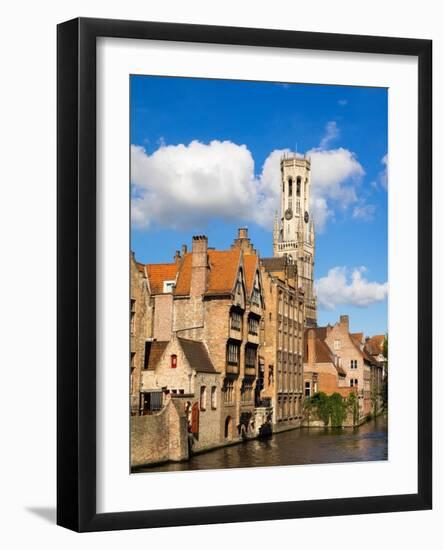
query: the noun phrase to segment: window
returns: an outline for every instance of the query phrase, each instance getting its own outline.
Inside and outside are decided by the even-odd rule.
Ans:
[[[301,177],[297,177],[296,184],[296,191],[297,197],[300,197],[301,185]]]
[[[236,311],[232,311],[231,314],[230,318],[231,322],[231,329],[237,331],[241,331],[242,321],[242,317],[241,313]]]
[[[223,399],[225,404],[231,404],[233,403],[234,391],[234,384],[233,379],[229,378],[224,379],[223,390],[223,395],[224,399]]]
[[[201,411],[205,411],[206,409],[206,386],[201,386],[200,391],[200,409]]]
[[[136,304],[136,300],[132,299],[131,299],[130,326],[130,330],[131,334],[134,334],[135,330],[135,317],[136,309],[135,311]]]
[[[163,284],[163,293],[172,293],[173,289],[175,285],[175,281],[174,280],[170,280],[168,281],[164,281]]]
[[[252,297],[252,303],[255,305],[260,306],[260,290],[258,286],[257,285],[257,281],[256,284],[254,287]]]
[[[289,178],[288,183],[288,196],[291,197],[292,197],[292,178]]]
[[[305,384],[305,397],[310,397],[311,393],[311,385],[310,381],[306,381]]]
[[[248,330],[249,334],[256,335],[258,334],[259,322],[258,318],[251,316],[248,319]]]
[[[134,378],[135,368],[133,367],[131,367],[130,372],[130,393],[133,394],[134,392]]]
[[[216,386],[212,386],[211,389],[211,409],[215,410],[217,407],[217,388]]]
[[[341,347],[341,341],[339,340],[334,340],[334,348],[335,350],[339,350]]]
[[[229,343],[227,349],[227,359],[228,365],[233,365],[238,366],[239,364],[239,352],[240,348],[239,345],[233,343]]]
[[[245,378],[242,383],[241,392],[241,401],[244,403],[248,403],[253,401],[253,379],[251,379]]]
[[[170,357],[171,361],[171,365],[170,363],[171,368],[176,368],[177,366],[177,356],[174,354],[173,353]]]
[[[351,360],[351,364],[350,368],[353,369],[357,369],[357,360]]]
[[[357,387],[358,385],[358,379],[350,379],[350,387]]]
[[[245,367],[247,368],[251,368],[255,369],[256,364],[257,352],[257,348],[249,346],[248,345],[245,349]]]

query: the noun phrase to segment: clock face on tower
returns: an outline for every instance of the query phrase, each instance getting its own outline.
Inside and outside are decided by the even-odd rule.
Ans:
[[[309,221],[309,215],[307,211],[305,211],[304,215],[304,219],[305,223],[308,223]]]
[[[291,220],[293,216],[293,214],[292,209],[288,208],[285,212],[285,219],[287,220]]]

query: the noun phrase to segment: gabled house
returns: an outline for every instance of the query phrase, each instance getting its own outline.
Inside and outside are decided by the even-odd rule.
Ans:
[[[216,371],[206,346],[203,342],[190,340],[173,335],[169,342],[153,342],[148,352],[146,368],[143,372],[143,385],[142,389],[147,409],[155,394],[160,395],[163,401],[168,397],[173,399],[179,411],[186,416],[191,440],[191,447],[195,451],[211,447],[220,442],[220,406],[221,392],[220,373]]]
[[[329,395],[334,393],[338,393],[346,398],[353,390],[348,383],[346,372],[340,365],[340,358],[332,352],[326,343],[317,333],[315,328],[305,329],[304,362],[304,397],[309,398],[319,392],[323,392]]]

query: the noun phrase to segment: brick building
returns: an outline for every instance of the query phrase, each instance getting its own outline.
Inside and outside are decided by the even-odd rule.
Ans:
[[[315,331],[316,338],[325,343],[333,356],[337,357],[341,368],[345,373],[345,385],[357,393],[359,404],[359,416],[361,420],[377,411],[377,405],[380,400],[381,384],[378,383],[381,378],[382,367],[365,349],[365,341],[363,333],[349,333],[349,317],[341,314],[339,322],[333,326],[317,327]],[[339,387],[343,387],[343,382],[339,378]],[[343,394],[343,390],[338,392]]]
[[[144,408],[149,410],[159,397],[172,394],[173,399],[183,401],[190,425],[196,427],[191,415],[197,403],[199,431],[191,431],[195,436],[194,451],[247,437],[254,437],[260,428],[257,424],[255,406],[259,365],[259,329],[263,314],[264,304],[259,259],[251,243],[245,228],[241,228],[229,251],[211,249],[205,236],[194,236],[190,253],[184,246],[181,253],[177,252],[173,262],[165,264],[149,264],[145,266],[153,307],[152,330],[153,342],[146,342],[142,389]],[[207,355],[210,370],[201,371],[195,362]]]
[[[136,261],[132,252],[130,258],[130,278],[131,280],[130,309],[130,404],[131,414],[139,414],[141,405],[140,400],[141,376],[144,366],[146,341],[152,337],[152,323],[153,309],[151,303],[149,284],[145,266]]]
[[[323,392],[329,395],[334,393],[338,393],[346,398],[353,389],[349,384],[346,372],[340,365],[340,357],[334,354],[323,339],[321,337],[321,328],[318,335],[316,329],[305,329],[304,354],[304,397],[308,398],[319,392]]]
[[[300,426],[303,408],[303,333],[305,321],[304,315],[303,292],[298,286],[297,267],[288,256],[261,259],[261,269],[266,307],[262,328],[262,353],[264,361],[263,388],[261,395],[262,399],[270,399],[273,410],[273,424],[276,431],[287,428]]]

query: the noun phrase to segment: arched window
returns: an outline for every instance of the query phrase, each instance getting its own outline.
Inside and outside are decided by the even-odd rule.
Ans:
[[[171,368],[176,368],[177,366],[177,356],[174,354],[173,353],[170,357],[171,361]]]
[[[301,177],[297,177],[296,184],[296,193],[298,197],[300,196],[301,188]]]
[[[288,196],[291,197],[292,197],[292,178],[289,178],[288,181]]]

